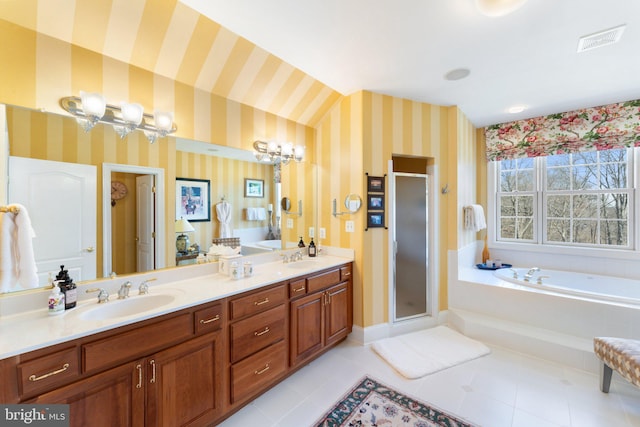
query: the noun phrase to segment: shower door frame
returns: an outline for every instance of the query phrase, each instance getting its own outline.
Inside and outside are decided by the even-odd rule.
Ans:
[[[435,189],[438,188],[437,166],[428,166],[425,174],[397,172],[393,171],[393,163],[391,159],[388,165],[389,183],[390,209],[389,222],[389,276],[389,323],[393,324],[424,319],[433,317],[437,318],[438,312],[439,287],[437,279],[439,275],[439,259],[436,249],[436,244],[439,240],[437,222],[438,224],[438,200]],[[396,284],[395,279],[396,257],[396,198],[395,175],[427,177],[427,193],[426,198],[427,208],[424,216],[427,221],[427,255],[426,312],[401,318],[396,318],[396,301],[395,294]]]

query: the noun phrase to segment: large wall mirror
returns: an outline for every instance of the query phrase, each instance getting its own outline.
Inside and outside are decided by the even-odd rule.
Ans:
[[[230,227],[234,237],[239,237],[243,253],[247,255],[280,249],[296,242],[300,236],[308,236],[309,229],[317,223],[317,168],[311,161],[293,162],[281,168],[281,183],[275,185],[274,165],[257,161],[251,151],[171,137],[158,139],[153,145],[149,143],[142,132],[134,132],[122,140],[110,126],[99,124],[86,134],[72,117],[6,105],[6,116],[8,149],[10,157],[42,162],[49,167],[60,167],[67,175],[67,169],[76,164],[82,170],[77,174],[94,173],[93,181],[77,177],[74,172],[58,181],[48,180],[50,186],[59,189],[57,197],[42,195],[35,198],[28,189],[19,190],[23,196],[18,200],[28,208],[35,229],[34,252],[48,251],[55,261],[38,268],[42,286],[46,284],[49,273],[55,274],[60,268],[59,263],[64,263],[76,281],[80,282],[109,276],[113,272],[119,276],[177,266],[175,222],[179,214],[180,195],[176,178],[206,184],[209,194],[206,201],[209,218],[189,221],[193,231],[188,232],[189,244],[207,253],[214,238],[221,237],[221,223],[217,217],[216,206],[224,201],[231,206]],[[284,196],[296,201],[302,200],[304,215],[288,222],[279,208],[279,201]],[[77,222],[83,217],[94,217],[95,221],[87,236],[78,231]],[[73,267],[74,259],[84,257],[95,258],[95,270]],[[245,187],[247,180],[262,185],[259,192],[247,195]],[[66,231],[59,225],[65,222],[76,226],[76,230]],[[30,163],[26,171],[43,169],[42,164]],[[87,198],[92,201],[87,206],[76,203]],[[162,191],[162,197],[154,198],[153,191]],[[90,193],[80,193],[83,186],[90,188]],[[4,165],[6,155],[2,151],[0,159]],[[16,201],[10,193],[7,202]],[[271,228],[276,236],[268,235]],[[47,238],[54,243],[43,243]]]

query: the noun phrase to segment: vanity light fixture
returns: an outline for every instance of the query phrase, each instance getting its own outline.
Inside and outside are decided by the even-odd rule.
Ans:
[[[62,98],[59,102],[63,109],[75,116],[78,122],[87,133],[99,122],[112,125],[115,131],[123,138],[130,133],[136,130],[142,130],[150,143],[154,143],[158,137],[164,137],[177,131],[177,127],[173,122],[173,113],[156,111],[153,115],[144,113],[142,105],[134,103],[123,103],[119,106],[107,104],[102,94],[80,91],[80,97],[73,96]]]
[[[253,145],[254,149],[254,155],[258,161],[267,161],[276,164],[287,164],[292,160],[299,162],[303,161],[304,157],[305,147],[300,145],[294,146],[292,142],[281,143],[274,141],[268,141],[268,142],[256,140]]]

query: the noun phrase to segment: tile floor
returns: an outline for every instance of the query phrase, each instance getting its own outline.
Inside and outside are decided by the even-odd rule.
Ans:
[[[363,376],[368,375],[411,396],[484,427],[565,427],[623,427],[640,426],[640,390],[615,375],[609,395],[599,392],[597,375],[510,351],[503,348],[493,347],[490,355],[439,372],[417,380],[407,380],[400,376],[367,346],[345,341],[261,396],[224,422],[222,427],[310,427]]]

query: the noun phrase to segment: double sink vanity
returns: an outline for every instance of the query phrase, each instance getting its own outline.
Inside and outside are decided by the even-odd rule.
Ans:
[[[77,307],[58,316],[47,316],[45,293],[40,292],[29,295],[43,300],[41,309],[0,317],[0,374],[3,379],[0,391],[0,401],[4,403],[62,403],[70,405],[70,424],[80,426],[186,426],[215,425],[302,366],[347,337],[352,328],[352,281],[353,255],[347,251],[284,264],[276,253],[253,257],[255,275],[237,281],[217,272],[217,262],[156,272],[151,276],[131,278],[130,298],[117,300],[117,289],[126,279],[96,282],[79,290],[104,286],[111,295],[110,301],[100,304],[94,295],[79,302]],[[151,278],[148,294],[138,294],[139,284]]]

